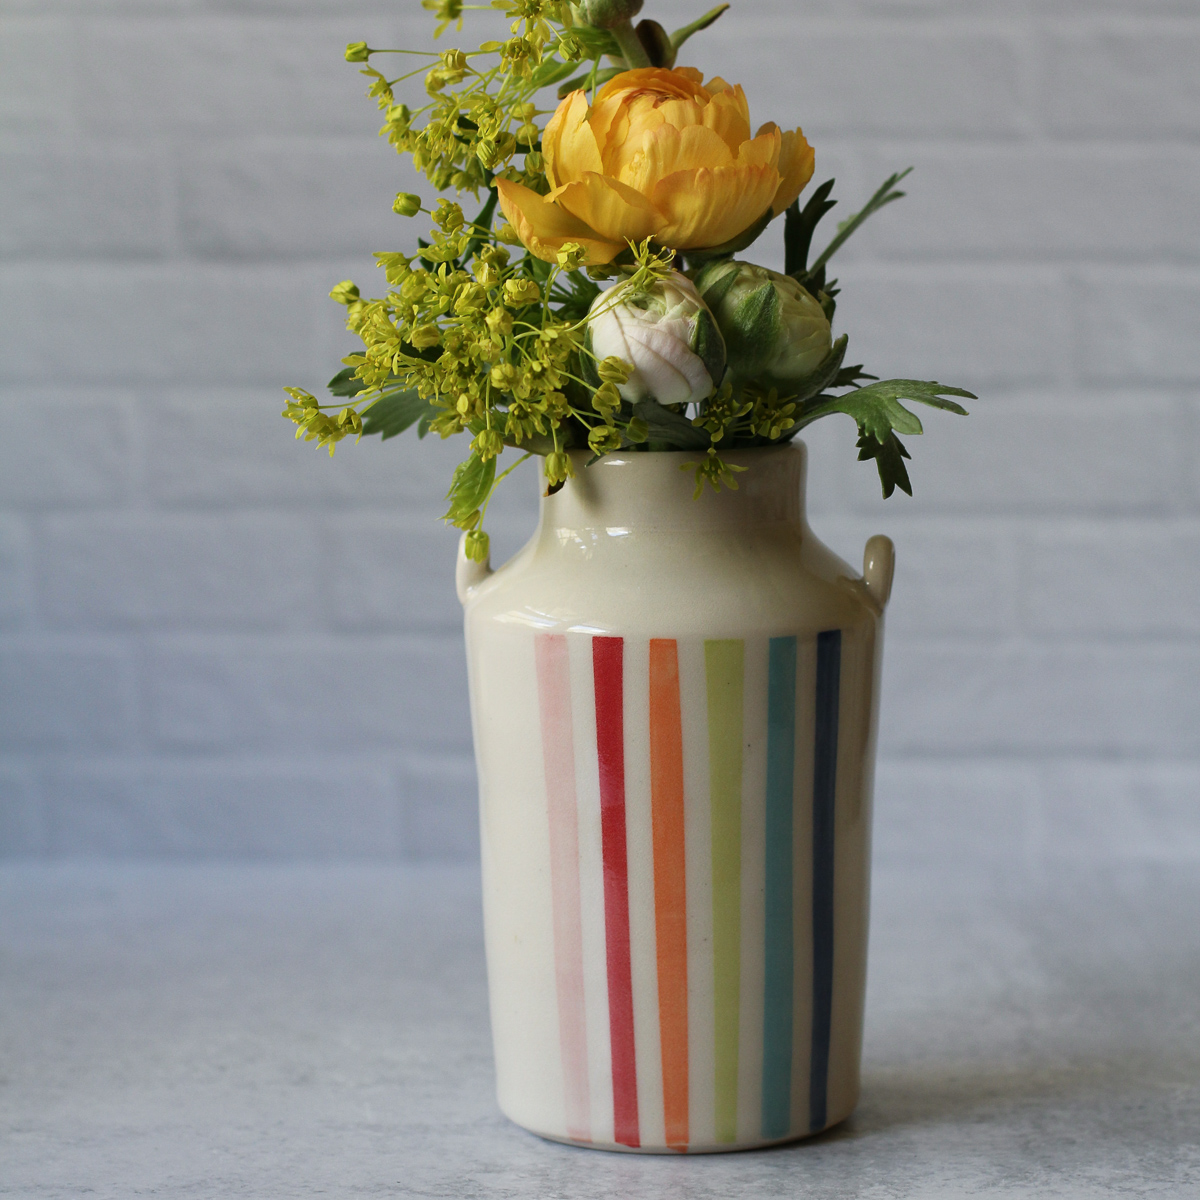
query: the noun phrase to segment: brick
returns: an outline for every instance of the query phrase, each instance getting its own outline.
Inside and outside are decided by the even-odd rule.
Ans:
[[[1004,34],[976,30],[914,29],[903,23],[797,21],[782,37],[777,19],[729,14],[725,37],[704,34],[688,44],[689,60],[703,69],[745,84],[755,122],[772,119],[785,127],[800,123],[811,138],[834,134],[948,136],[1011,134],[1022,130],[1026,122],[1019,43]]]
[[[115,392],[48,390],[42,387],[0,389],[0,418],[7,432],[0,440],[0,502],[25,507],[68,507],[117,503],[126,497],[132,468],[132,397]],[[44,370],[42,362],[29,363],[36,370]]]
[[[60,18],[38,18],[6,17],[0,29],[0,126],[6,134],[53,135],[71,131],[73,76],[69,69],[55,70],[49,64],[56,59],[63,66],[71,61],[73,37],[70,21]]]
[[[1015,147],[1011,146],[893,147],[870,157],[871,177],[882,180],[898,161],[915,168],[904,184],[907,200],[866,224],[856,236],[884,257],[923,261],[967,255],[989,259],[1104,258],[1200,256],[1200,231],[1193,216],[1200,204],[1200,153],[1193,148],[1081,146]]]
[[[404,760],[399,769],[399,784],[402,801],[406,857],[415,860],[477,860],[479,853],[479,825],[476,777],[473,763],[469,756],[434,758],[426,756],[416,756]]]
[[[1195,522],[1111,522],[1079,523],[1037,531],[1029,540],[1023,563],[1023,613],[1029,630],[1047,634],[1107,634],[1132,637],[1183,636],[1200,633],[1200,528]]]
[[[890,520],[907,512],[1050,513],[1141,513],[1175,510],[1186,493],[1185,467],[1186,447],[1184,414],[1175,398],[1151,392],[1083,396],[1031,392],[1006,395],[985,390],[980,400],[967,403],[969,418],[921,410],[925,435],[903,439],[914,459],[908,465],[915,499],[898,494],[882,502],[874,465],[854,462],[852,428],[848,418],[829,418],[844,425],[842,464],[848,501],[859,511],[876,513]]]
[[[27,531],[17,518],[0,515],[0,629],[16,626],[28,620],[32,607],[32,599],[29,574],[29,553]]]
[[[1200,271],[1166,268],[1093,270],[1083,274],[1076,288],[1079,327],[1079,358],[1084,378],[1106,383],[1140,382],[1200,382],[1200,360],[1194,350],[1200,342]]]
[[[319,567],[316,539],[302,521],[258,514],[217,517],[173,515],[163,516],[124,515],[111,517],[73,517],[47,521],[43,535],[41,575],[46,618],[64,628],[175,627],[230,627],[285,628],[312,623],[317,615],[316,580]]]
[[[944,872],[964,868],[973,871],[989,861],[1013,867],[1029,862],[1037,843],[1041,780],[1035,766],[1027,763],[968,759],[939,762],[885,759],[879,763],[876,782],[874,852],[882,866],[922,866]]]
[[[383,443],[376,437],[341,442],[333,458],[310,442],[294,439],[295,426],[281,418],[284,382],[320,388],[316,380],[326,380],[338,365],[336,359],[306,380],[298,369],[282,372],[272,388],[174,388],[149,402],[146,409],[149,487],[153,497],[162,504],[184,507],[315,502],[361,505],[383,502],[402,505],[406,515],[434,521],[444,510],[443,499],[455,465],[467,455],[469,438],[417,440],[413,431]]]
[[[836,316],[836,331],[850,333],[849,362],[866,362],[868,370],[883,377],[939,379],[975,390],[989,385],[1030,385],[1063,377],[1070,351],[1067,290],[1057,272],[1043,268],[1020,269],[1006,266],[882,267],[846,264],[838,272],[843,290]]]
[[[1059,753],[1115,755],[1154,753],[1186,757],[1200,749],[1200,699],[1193,684],[1200,668],[1200,649],[1193,643],[1126,645],[1087,644],[997,645],[918,643],[910,641],[891,645],[884,678],[881,730],[884,754],[941,755]]]
[[[397,191],[432,192],[428,184],[385,142],[368,140],[351,144],[289,143],[286,147],[240,141],[183,155],[180,170],[180,227],[185,246],[199,255],[211,257],[326,255],[390,248],[400,236],[406,243],[415,237],[414,225],[401,225],[390,209]]]
[[[1041,767],[1042,784],[1035,828],[1035,853],[1044,862],[1085,861],[1090,866],[1100,862],[1195,862],[1200,859],[1200,765],[1192,763],[1130,762],[1100,762],[1081,760],[1062,763],[1052,762]]]
[[[6,215],[0,227],[0,255],[63,258],[91,255],[147,256],[164,254],[168,246],[164,182],[157,156],[145,150],[117,145],[64,149],[41,147],[0,153],[0,210]]]
[[[886,531],[896,545],[896,573],[887,616],[888,638],[913,634],[1006,634],[1015,628],[1016,598],[1016,553],[1013,536],[1004,523],[995,520],[894,518],[885,522]],[[859,572],[866,539],[880,530],[879,519],[832,518],[825,516],[816,527],[819,538],[831,546]]]
[[[334,758],[316,762],[162,762],[143,765],[116,763],[51,769],[45,779],[46,839],[49,854],[75,857],[166,856],[280,859],[393,858],[400,856],[400,821],[395,786],[387,768]]]
[[[141,266],[120,268],[100,263],[73,266],[13,267],[0,280],[0,308],[7,316],[0,328],[0,357],[4,376],[13,381],[43,381],[47,362],[32,350],[45,344],[49,330],[56,330],[55,383],[193,382],[272,383],[307,374],[326,378],[329,364],[318,348],[319,275],[295,267],[185,266]]]
[[[395,39],[412,26],[393,20],[348,15],[334,20],[279,14],[275,16],[243,17],[209,14],[202,17],[158,20],[110,18],[86,23],[80,31],[81,87],[91,101],[81,116],[87,129],[96,132],[184,132],[290,135],[299,127],[314,135],[373,131],[379,126],[373,100],[364,98],[365,81],[341,56],[347,41],[364,39],[377,46],[407,45]],[[419,37],[427,36],[429,22],[418,20]]]
[[[41,853],[44,847],[42,812],[32,780],[26,771],[0,767],[0,860],[33,856]]]
[[[112,747],[126,743],[134,729],[135,717],[132,677],[126,657],[119,646],[62,645],[56,642],[10,641],[0,645],[0,747],[54,750]]]
[[[335,623],[340,630],[381,629],[394,632],[431,631],[456,632],[462,627],[462,610],[455,594],[454,577],[458,532],[436,521],[365,516],[353,520],[354,537],[347,538],[344,522],[331,521],[326,531],[326,551]]]
[[[326,746],[342,751],[371,748],[466,752],[471,742],[461,635],[378,636],[317,641],[186,638],[158,641],[149,655],[145,681],[153,735],[160,744],[190,748],[273,749]]]
[[[1051,129],[1066,134],[1145,137],[1200,134],[1200,79],[1195,67],[1200,58],[1200,24],[1195,21],[1158,23],[1143,21],[1060,29],[1048,38],[1045,53],[1045,105]]]

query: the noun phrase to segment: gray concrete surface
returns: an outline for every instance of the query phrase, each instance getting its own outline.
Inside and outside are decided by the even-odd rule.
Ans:
[[[343,44],[416,45],[434,24],[414,0],[0,0],[0,815],[0,855],[469,858],[476,847],[465,682],[451,574],[454,535],[435,520],[459,445],[344,444],[331,463],[279,419],[284,383],[320,389],[349,347],[328,288],[346,276],[376,287],[372,250],[413,248],[423,226],[391,214],[392,195],[414,181],[376,133],[380,121]],[[817,149],[817,180],[836,175],[842,216],[891,171],[913,163],[908,198],[868,224],[837,260],[844,289],[837,326],[872,372],[964,383],[982,396],[968,421],[932,414],[912,445],[915,497],[881,501],[871,468],[855,462],[853,426],[841,417],[814,427],[811,497],[817,531],[853,563],[870,533],[889,532],[899,548],[881,721],[881,800],[915,813],[932,797],[954,795],[971,811],[1059,792],[1061,777],[1088,777],[1095,828],[1148,819],[1200,792],[1200,352],[1200,12],[1189,0],[738,0],[714,30],[688,44],[686,60],[746,85],[755,119],[802,125]],[[514,549],[532,524],[533,485],[517,476],[494,510],[497,559]],[[649,0],[645,11],[674,27],[712,0]],[[778,262],[778,228],[753,253]]]
[[[513,1198],[852,1198],[1195,1196],[1200,1190],[1200,871],[1194,863],[1078,864],[1037,871],[960,854],[925,867],[882,868],[876,876],[862,1104],[851,1121],[822,1138],[787,1149],[685,1160],[616,1156],[547,1144],[505,1122],[493,1103],[477,884],[471,869],[400,866],[11,864],[0,870],[0,1194],[23,1197],[260,1197],[359,1196]]]

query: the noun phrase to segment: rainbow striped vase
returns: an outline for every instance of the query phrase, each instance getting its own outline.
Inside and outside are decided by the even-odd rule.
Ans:
[[[579,455],[574,479],[543,501],[539,527],[526,547],[497,572],[459,556],[480,793],[486,946],[499,1104],[512,1120],[543,1137],[611,1150],[705,1152],[755,1147],[812,1135],[848,1117],[858,1095],[867,936],[871,799],[882,615],[893,573],[890,541],[870,540],[862,578],[813,537],[802,512],[805,448],[796,444],[727,455],[739,467],[738,490],[694,496],[686,452],[610,454],[589,467]]]

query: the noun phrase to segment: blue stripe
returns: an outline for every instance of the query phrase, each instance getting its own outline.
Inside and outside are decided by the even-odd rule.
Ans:
[[[793,824],[797,639],[792,636],[772,638],[769,643],[768,723],[765,838],[765,966],[762,1098],[762,1135],[764,1139],[783,1138],[790,1132],[793,1041]]]
[[[827,1122],[827,1093],[832,1011],[834,935],[834,836],[841,630],[819,632],[817,640],[816,701],[813,796],[813,1000],[809,1119],[810,1133],[823,1129]]]

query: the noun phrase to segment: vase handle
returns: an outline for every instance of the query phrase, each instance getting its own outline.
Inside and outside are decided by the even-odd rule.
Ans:
[[[490,563],[490,555],[482,563],[468,558],[465,551],[467,533],[462,533],[458,546],[455,578],[457,595],[461,604],[465,604],[470,595],[479,584],[493,573]]]
[[[895,557],[894,546],[890,538],[882,535],[875,535],[868,540],[864,551],[863,568],[864,581],[869,592],[881,609],[885,607],[890,596],[892,586]]]

